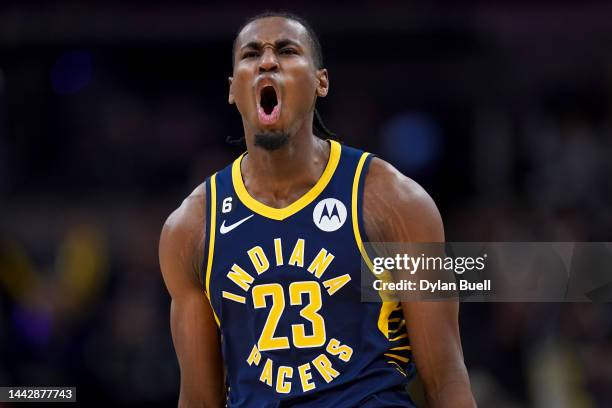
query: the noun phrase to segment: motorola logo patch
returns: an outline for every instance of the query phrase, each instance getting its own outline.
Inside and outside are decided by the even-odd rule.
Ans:
[[[347,218],[347,210],[344,204],[340,201],[334,198],[328,198],[320,201],[315,207],[313,213],[313,220],[315,224],[320,229],[327,232],[332,232],[338,230],[345,222]]]

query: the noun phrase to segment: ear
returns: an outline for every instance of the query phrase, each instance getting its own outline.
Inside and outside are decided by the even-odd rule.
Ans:
[[[319,83],[316,89],[316,95],[319,97],[325,97],[327,94],[329,90],[329,80],[328,73],[326,69],[319,69],[316,73],[317,78]]]
[[[235,102],[233,92],[233,86],[232,88],[233,81],[233,77],[228,77],[229,88],[228,101],[229,104],[234,104]]]

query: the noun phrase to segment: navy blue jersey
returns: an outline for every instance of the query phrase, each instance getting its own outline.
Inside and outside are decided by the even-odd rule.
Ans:
[[[331,141],[330,157],[322,176],[309,192],[287,207],[281,209],[269,207],[250,196],[244,185],[240,168],[242,156],[207,180],[207,238],[203,271],[207,294],[220,329],[223,358],[227,373],[228,407],[411,407],[412,403],[406,391],[407,383],[415,372],[400,304],[396,302],[361,303],[360,269],[362,256],[367,257],[361,240],[365,237],[362,218],[363,184],[371,155]]]

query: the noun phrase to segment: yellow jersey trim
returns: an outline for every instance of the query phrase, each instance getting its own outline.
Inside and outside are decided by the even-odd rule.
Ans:
[[[358,202],[359,186],[365,162],[370,153],[364,152],[360,158],[355,172],[352,189],[352,201],[351,205],[353,230],[357,246],[365,263],[372,272],[373,270],[373,264],[365,249],[359,227]],[[398,302],[394,301],[386,301],[381,297],[382,303],[377,324],[379,331],[388,339],[392,341],[396,339],[390,339],[390,333],[388,325],[391,313],[398,308]],[[380,275],[380,279],[390,279],[386,271],[384,275]]]
[[[209,241],[206,274],[206,294],[212,309],[215,320],[218,326],[220,327],[220,322],[210,299],[210,280],[213,262],[213,261],[216,227],[216,203],[217,199],[216,195],[216,173],[210,177],[210,189],[211,197],[207,197],[210,201],[210,231],[207,231]]]
[[[404,363],[408,363],[409,362],[409,358],[405,357],[390,353],[385,353],[384,355],[398,360]]]
[[[396,337],[388,339],[391,341],[395,341],[409,337],[407,333],[404,333]]]
[[[328,162],[321,176],[315,185],[305,194],[297,200],[286,207],[282,208],[277,208],[271,207],[260,202],[253,198],[248,192],[243,182],[240,165],[242,159],[246,153],[242,155],[233,162],[232,169],[232,179],[233,185],[238,197],[242,203],[252,211],[265,217],[277,220],[283,220],[298,212],[316,199],[329,183],[339,163],[341,148],[340,144],[336,141],[330,140],[331,147]]]
[[[373,265],[366,251],[365,250],[359,228],[358,217],[358,198],[360,178],[365,161],[369,153],[366,152],[362,154],[359,160],[354,177],[352,191],[352,201],[351,205],[352,209],[352,222],[355,239],[359,250],[366,264],[370,270],[373,270]]]
[[[378,325],[379,329],[387,339],[390,339],[390,335],[393,333],[389,329],[389,318],[394,309],[397,302],[383,301],[381,306],[381,310],[379,314]]]

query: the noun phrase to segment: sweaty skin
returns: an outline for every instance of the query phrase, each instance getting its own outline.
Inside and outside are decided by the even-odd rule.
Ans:
[[[327,71],[314,67],[309,37],[305,28],[295,21],[279,17],[268,17],[251,22],[238,35],[234,57],[234,71],[230,83],[229,103],[237,105],[242,117],[248,154],[242,161],[242,172],[246,188],[252,197],[272,207],[283,208],[295,201],[310,189],[320,177],[329,157],[330,144],[312,135],[313,108],[316,98],[325,96],[329,88]],[[205,187],[203,183],[195,189],[169,217],[163,227],[159,248],[160,267],[171,298],[171,330],[181,372],[179,407],[225,407],[225,385],[219,335],[210,305],[202,288],[201,267],[206,236],[204,211],[206,207]],[[457,321],[458,305],[454,302],[411,302],[403,304],[414,358],[424,385],[427,401],[431,407],[475,407],[463,358]],[[371,241],[390,242],[442,242],[444,238],[442,222],[435,204],[423,189],[382,160],[374,158],[365,179],[364,200],[364,216],[366,232]],[[280,119],[270,126],[260,123],[257,115],[256,94],[257,81],[263,77],[273,80],[281,93],[282,107]],[[264,132],[287,132],[290,136],[289,143],[278,150],[267,151],[254,145],[254,134]],[[287,50],[286,39],[290,40],[292,50]]]

